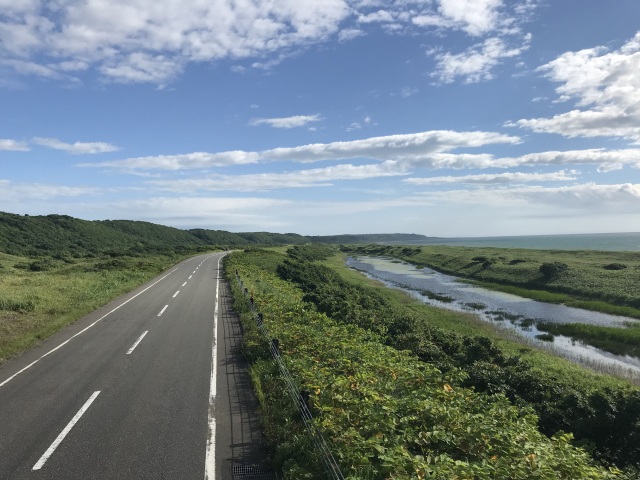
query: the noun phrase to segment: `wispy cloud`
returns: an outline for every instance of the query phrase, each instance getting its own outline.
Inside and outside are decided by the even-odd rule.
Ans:
[[[350,180],[360,180],[374,178],[406,175],[404,168],[393,161],[388,161],[380,164],[360,165],[354,165],[346,164],[314,169],[308,169],[288,172],[238,175],[212,175],[204,178],[152,180],[146,183],[151,186],[167,191],[176,192],[231,191],[254,192],[292,188],[301,188],[331,186],[337,181]]]
[[[231,151],[215,153],[198,152],[189,154],[130,158],[125,160],[79,164],[85,167],[108,167],[124,169],[151,169],[172,170],[216,167],[264,162],[287,161],[302,163],[342,160],[358,158],[379,160],[419,161],[436,154],[460,148],[470,148],[493,144],[513,144],[521,142],[518,137],[491,132],[476,131],[462,132],[440,130],[409,134],[403,134],[324,144],[312,144],[295,147],[276,148],[259,152]]]
[[[30,150],[26,142],[23,142],[10,139],[0,139],[0,151],[4,150],[5,151],[28,151]]]
[[[424,197],[434,201],[444,201],[461,204],[496,206],[524,206],[528,208],[535,205],[546,205],[566,211],[575,210],[580,210],[588,214],[598,211],[605,211],[623,213],[637,213],[640,203],[640,184],[604,184],[587,183],[575,185],[555,187],[533,186],[526,186],[506,188],[491,188],[439,191],[426,192]]]
[[[4,201],[21,201],[26,202],[36,200],[44,200],[53,199],[61,197],[76,197],[101,193],[102,190],[94,187],[77,187],[58,185],[35,183],[18,183],[7,180],[0,179],[0,198]]]
[[[49,138],[37,137],[33,139],[33,143],[42,146],[58,150],[62,150],[72,154],[95,154],[112,152],[120,150],[119,148],[110,144],[102,142],[76,142],[72,144],[63,142],[54,138]]]
[[[312,115],[300,115],[281,118],[258,118],[251,120],[250,125],[254,126],[265,125],[277,128],[282,128],[287,129],[301,127],[313,122],[317,122],[322,120],[321,115],[317,114]]]
[[[424,178],[411,178],[405,179],[402,181],[415,185],[433,185],[456,184],[481,185],[494,185],[517,184],[536,182],[555,182],[560,181],[564,182],[578,179],[575,175],[579,172],[573,171],[567,172],[561,169],[561,171],[550,173],[532,173],[514,172],[495,174],[482,174],[459,176],[444,176]]]
[[[465,83],[474,83],[493,79],[493,69],[505,59],[519,56],[529,48],[531,36],[526,34],[519,46],[508,46],[504,40],[497,37],[489,38],[482,42],[471,47],[462,53],[454,54],[447,52],[441,52],[437,49],[427,52],[437,60],[436,69],[431,75],[443,83],[452,83],[459,77],[463,78]]]

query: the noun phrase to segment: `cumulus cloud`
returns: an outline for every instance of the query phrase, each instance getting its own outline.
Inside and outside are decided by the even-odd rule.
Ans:
[[[549,118],[522,119],[505,125],[530,129],[536,132],[556,133],[569,137],[591,137],[606,136],[626,138],[640,144],[640,77],[637,72],[640,71],[640,31],[634,37],[617,50],[610,51],[604,47],[597,47],[574,52],[566,52],[554,60],[538,68],[547,79],[560,84],[556,89],[561,101],[575,101],[576,108]]]
[[[287,129],[305,126],[309,123],[321,121],[322,117],[318,114],[303,116],[302,115],[280,118],[259,118],[251,120],[250,125],[254,126],[267,125],[276,128],[282,128]]]
[[[244,2],[241,7],[228,0],[205,2],[198,0],[112,0],[106,9],[104,2],[97,0],[85,0],[76,2],[8,2],[11,6],[0,21],[0,52],[17,60],[31,61],[46,57],[48,66],[70,61],[80,61],[92,64],[107,77],[122,82],[165,82],[179,74],[185,63],[217,60],[224,58],[244,58],[278,52],[324,40],[339,30],[340,23],[351,13],[346,0],[324,0],[320,2],[270,2],[264,1]]]
[[[28,146],[25,142],[22,142],[10,139],[0,139],[0,151],[28,151],[30,150]]]
[[[63,142],[54,138],[35,137],[32,141],[41,146],[59,150],[62,150],[72,154],[97,154],[118,151],[119,148],[110,144],[102,142],[76,142],[72,144]]]
[[[518,56],[529,47],[531,35],[525,36],[521,45],[514,47],[508,47],[504,40],[498,37],[489,38],[482,42],[471,47],[464,52],[457,54],[439,52],[437,49],[427,52],[435,57],[437,63],[435,71],[431,75],[443,83],[452,83],[459,77],[463,78],[465,83],[473,83],[493,79],[493,69],[505,59]]]
[[[254,0],[240,4],[230,0],[111,0],[106,8],[103,0],[44,2],[36,0],[0,0],[0,52],[5,66],[21,74],[68,81],[74,79],[66,72],[81,72],[93,69],[110,81],[125,83],[154,83],[163,86],[182,73],[188,64],[222,60],[260,59],[252,64],[257,68],[270,68],[300,49],[315,43],[336,39],[343,42],[367,34],[367,29],[382,25],[384,31],[394,34],[413,34],[416,29],[459,30],[473,37],[517,32],[516,24],[528,15],[530,9],[522,8],[529,0],[511,3],[500,0],[441,0],[434,2],[419,0],[391,0],[387,2],[348,0],[298,1],[280,1]]]
[[[533,182],[567,181],[576,180],[576,171],[567,172],[561,169],[561,171],[550,173],[532,173],[514,172],[495,174],[481,174],[461,176],[444,176],[425,178],[413,178],[405,179],[402,181],[415,185],[433,185],[456,184],[483,185],[494,185],[517,184]]]
[[[502,6],[502,0],[440,0],[440,4],[439,11],[444,18],[452,21],[460,26],[467,33],[474,36],[478,36],[486,33],[496,28],[499,17],[498,9]]]
[[[324,144],[312,144],[295,147],[276,148],[259,152],[233,151],[214,153],[201,152],[179,155],[167,155],[133,158],[115,161],[80,164],[87,167],[109,167],[125,169],[151,169],[172,170],[216,167],[264,162],[287,161],[303,163],[361,158],[372,159],[380,161],[392,160],[411,161],[420,161],[426,157],[458,148],[470,148],[493,144],[514,144],[520,141],[518,137],[483,131],[466,132],[446,131],[430,131],[412,134],[403,134]]]

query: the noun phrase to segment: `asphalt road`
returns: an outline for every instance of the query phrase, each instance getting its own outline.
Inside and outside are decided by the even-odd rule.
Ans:
[[[255,402],[237,346],[240,336],[239,326],[230,306],[227,286],[221,278],[221,252],[192,258],[177,265],[150,282],[93,313],[0,368],[0,479],[180,479],[232,479],[232,465],[260,463],[260,432],[255,416]]]

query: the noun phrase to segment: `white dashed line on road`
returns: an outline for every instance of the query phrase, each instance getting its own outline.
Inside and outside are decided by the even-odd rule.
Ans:
[[[137,340],[132,346],[126,353],[127,355],[131,354],[138,345],[142,340],[148,332],[149,331],[145,331]]]
[[[92,395],[78,412],[67,425],[50,446],[34,466],[31,470],[37,470],[41,469],[48,459],[54,452],[69,432],[82,416],[100,393],[100,391],[95,391]]]
[[[174,298],[178,295],[180,291],[178,291],[180,290],[176,291],[172,298]]]
[[[170,305],[165,305],[158,315],[156,316],[160,317],[165,311],[168,307]]]

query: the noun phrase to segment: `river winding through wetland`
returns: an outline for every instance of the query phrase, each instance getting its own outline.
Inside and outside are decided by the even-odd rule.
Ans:
[[[640,359],[634,357],[614,355],[565,336],[555,336],[552,342],[539,340],[537,336],[544,333],[536,329],[535,322],[540,320],[557,323],[582,323],[603,326],[624,327],[625,322],[638,322],[634,319],[542,302],[488,289],[466,283],[456,277],[440,273],[428,268],[417,268],[413,265],[381,257],[358,256],[348,257],[346,265],[382,282],[388,286],[401,289],[425,303],[438,307],[461,312],[472,312],[484,320],[502,328],[508,329],[531,345],[553,351],[577,363],[592,367],[600,371],[640,380]]]

